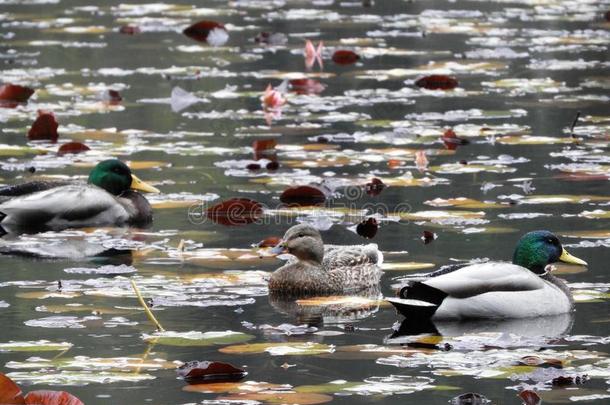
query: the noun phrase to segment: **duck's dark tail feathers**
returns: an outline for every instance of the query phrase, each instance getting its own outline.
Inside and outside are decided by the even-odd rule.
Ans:
[[[1,224],[0,225],[0,237],[1,237],[7,234],[7,231],[3,228]],[[0,211],[0,223],[5,219],[7,215],[4,213]]]
[[[397,310],[407,318],[411,319],[415,318],[422,319],[427,319],[431,318],[447,296],[445,292],[420,282],[411,282],[402,288],[399,294],[399,298],[391,298],[387,299]]]

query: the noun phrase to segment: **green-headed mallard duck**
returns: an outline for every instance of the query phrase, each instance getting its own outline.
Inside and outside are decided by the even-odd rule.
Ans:
[[[134,190],[149,192],[160,192],[156,188],[143,182],[134,175],[126,164],[115,159],[99,162],[90,173],[87,184],[72,184],[65,182],[52,182],[40,181],[5,187],[0,190],[0,195],[5,201],[0,204],[0,225],[5,231],[18,232],[26,232],[95,226],[145,225],[152,221],[152,209],[147,199]]]
[[[277,254],[282,253],[289,253],[295,257],[272,274],[269,281],[269,289],[272,294],[292,296],[340,294],[351,293],[378,285],[382,273],[379,266],[384,258],[375,244],[359,246],[343,246],[333,245],[325,246],[318,230],[307,224],[299,224],[288,229],[281,241],[272,251]]]
[[[586,262],[569,254],[562,246],[558,238],[549,231],[534,231],[526,234],[520,239],[515,250],[512,263],[504,262],[487,262],[454,269],[440,270],[410,283],[401,289],[399,297],[387,299],[407,318],[457,319],[500,318],[520,318],[562,314],[570,312],[573,308],[573,300],[568,287],[563,281],[550,274],[547,266],[558,261],[587,266]]]

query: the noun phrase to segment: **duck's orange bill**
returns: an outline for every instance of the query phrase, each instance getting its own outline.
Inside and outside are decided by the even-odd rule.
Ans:
[[[133,174],[130,176],[132,177],[132,181],[130,187],[131,189],[145,192],[156,193],[160,193],[160,190],[153,186],[146,183],[141,180],[136,176]]]
[[[566,263],[588,266],[587,262],[570,254],[564,248],[562,251],[561,257],[560,255],[559,260]]]

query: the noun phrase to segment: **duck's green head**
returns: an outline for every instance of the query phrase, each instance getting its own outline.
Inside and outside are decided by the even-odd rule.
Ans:
[[[117,196],[130,189],[148,192],[159,192],[158,189],[142,181],[134,175],[126,164],[116,159],[109,159],[101,162],[96,165],[90,173],[88,182],[102,188],[112,194]]]
[[[534,231],[526,234],[520,239],[515,250],[512,263],[527,268],[537,274],[544,274],[546,265],[560,261],[567,263],[582,265],[587,265],[586,262],[568,253],[562,246],[558,238],[552,233],[548,231]]]

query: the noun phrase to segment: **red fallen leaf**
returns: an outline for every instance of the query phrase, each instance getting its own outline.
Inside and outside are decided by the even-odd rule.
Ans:
[[[207,42],[209,33],[216,29],[226,30],[225,26],[222,24],[214,21],[202,20],[190,26],[183,30],[183,34],[194,40],[201,42]]]
[[[274,139],[266,139],[264,140],[255,140],[252,145],[255,152],[260,152],[274,149],[278,142]]]
[[[369,218],[357,225],[356,229],[356,233],[361,236],[367,239],[371,239],[375,237],[379,227],[378,223],[375,218]]]
[[[535,391],[529,390],[522,390],[518,395],[523,401],[525,405],[536,405],[540,404],[541,400],[541,399]]]
[[[388,162],[388,167],[393,168],[399,167],[402,163],[400,160],[396,159],[389,159]]]
[[[439,237],[438,236],[437,234],[430,231],[424,230],[421,239],[422,240],[424,244],[428,244],[432,242]]]
[[[5,84],[0,87],[0,100],[3,101],[13,102],[20,103],[26,103],[31,96],[34,92],[34,90],[28,87],[17,85],[9,84]]]
[[[281,238],[275,236],[271,236],[261,241],[256,244],[256,247],[262,248],[267,247],[274,247],[280,242]]]
[[[39,110],[37,118],[28,132],[28,140],[48,140],[52,142],[57,142],[58,136],[57,130],[58,124],[53,113],[47,111]]]
[[[196,384],[209,381],[236,381],[241,379],[247,375],[246,371],[235,367],[231,364],[220,362],[198,361],[192,361],[186,363],[177,369],[177,374],[190,384]]]
[[[338,50],[333,53],[332,59],[336,64],[345,65],[354,64],[360,59],[359,55],[354,52],[350,50]]]
[[[29,392],[25,397],[25,404],[30,405],[84,405],[84,403],[76,397],[69,393],[62,391],[52,391],[41,390]]]
[[[141,33],[141,29],[137,26],[129,25],[124,25],[119,28],[119,33],[127,35],[133,35]]]
[[[456,133],[451,129],[447,129],[441,137],[441,139],[445,145],[446,148],[450,150],[455,150],[458,146],[465,145],[469,144],[469,140],[457,137]]]
[[[480,394],[470,392],[472,393],[465,393],[453,398],[450,402],[451,405],[481,405],[490,403],[491,401],[484,396]]]
[[[286,188],[280,197],[280,201],[291,206],[305,206],[318,205],[324,203],[327,197],[326,192],[320,188],[314,185],[308,185],[306,186],[298,186]]]
[[[428,75],[430,76],[425,76],[415,81],[415,84],[419,87],[431,90],[452,90],[458,86],[458,82],[455,78],[445,75]]]
[[[58,155],[72,154],[76,154],[88,151],[91,149],[86,145],[80,142],[69,142],[60,146],[58,150]]]
[[[386,186],[381,180],[377,178],[373,178],[370,182],[365,185],[365,191],[368,195],[372,196],[376,196],[380,194]]]
[[[245,198],[232,198],[208,208],[206,212],[207,217],[214,222],[224,225],[235,226],[247,225],[256,221],[262,215],[263,211],[262,205],[255,201]]]
[[[267,158],[273,161],[277,159],[275,155],[275,148],[278,142],[274,139],[267,139],[263,140],[255,140],[252,146],[254,150],[254,160],[258,160],[262,158]]]
[[[0,404],[25,404],[20,387],[9,378],[2,373],[0,373]]]
[[[302,79],[294,79],[289,81],[290,86],[290,90],[298,94],[319,94],[325,90],[326,86],[317,80],[304,78]]]

